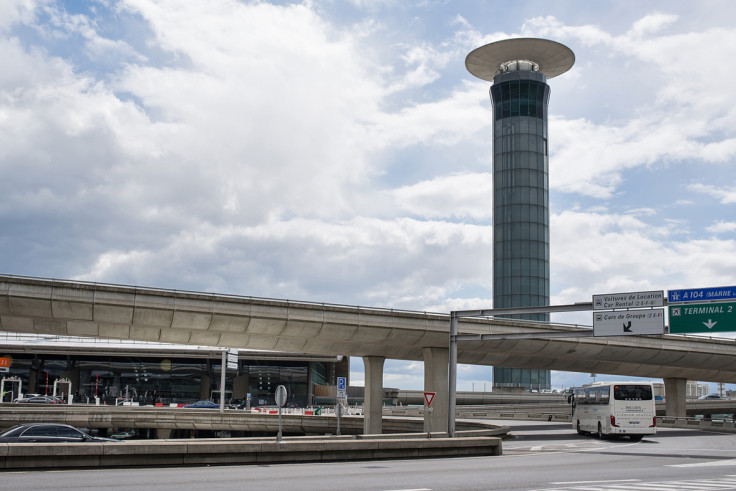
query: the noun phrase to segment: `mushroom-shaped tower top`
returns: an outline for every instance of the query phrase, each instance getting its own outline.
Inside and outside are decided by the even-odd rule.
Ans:
[[[554,41],[537,38],[517,38],[499,41],[485,45],[474,50],[467,55],[465,62],[467,70],[473,75],[484,80],[493,81],[495,75],[509,70],[524,69],[538,71],[544,74],[546,78],[551,78],[566,72],[573,66],[575,59],[574,53],[567,46]]]

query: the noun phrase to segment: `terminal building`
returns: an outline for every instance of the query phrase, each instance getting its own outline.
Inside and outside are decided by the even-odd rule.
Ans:
[[[101,404],[118,404],[126,400],[145,405],[164,405],[189,403],[201,400],[219,401],[223,348],[172,345],[171,344],[23,334],[0,333],[0,357],[10,359],[9,372],[2,373],[4,384],[3,402],[13,401],[20,391],[25,394],[53,395],[55,382],[69,380],[74,401],[95,403],[97,397]],[[320,403],[320,395],[329,394],[323,387],[335,386],[337,377],[349,377],[349,358],[339,356],[320,356],[264,351],[239,350],[236,370],[226,370],[225,400],[249,398],[253,407],[274,405],[274,391],[279,384],[285,386],[288,394],[287,405],[305,407]],[[68,383],[57,384],[57,394],[68,396]]]

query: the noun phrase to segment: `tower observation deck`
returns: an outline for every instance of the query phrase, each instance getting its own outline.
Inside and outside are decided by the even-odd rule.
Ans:
[[[545,81],[569,70],[575,62],[574,53],[567,47],[555,41],[533,38],[521,38],[498,41],[479,47],[468,54],[465,61],[466,69],[477,78],[493,82],[490,89],[493,111],[493,284],[494,308],[524,307],[549,305],[550,291],[549,176],[547,119],[550,88]],[[551,387],[549,370],[541,370],[494,367],[494,386],[546,389]],[[550,319],[548,314],[526,314],[513,317],[544,321]]]

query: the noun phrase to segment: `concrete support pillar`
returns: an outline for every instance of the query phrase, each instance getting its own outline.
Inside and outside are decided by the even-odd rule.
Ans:
[[[28,385],[23,387],[23,393],[38,393],[38,374],[39,374],[38,370],[32,369],[29,372],[29,380]]]
[[[210,376],[202,373],[201,377],[200,388],[200,400],[209,400],[211,395],[211,385],[212,381]]]
[[[364,434],[382,434],[382,411],[383,389],[383,369],[385,358],[377,356],[363,356],[365,370],[364,415]]]
[[[435,392],[435,396],[432,402],[432,412],[425,411],[424,420],[424,431],[428,431],[431,427],[432,432],[448,432],[448,416],[449,378],[448,374],[449,352],[449,348],[423,348],[424,368],[424,392]],[[431,425],[428,424],[431,417]]]
[[[170,439],[172,434],[172,429],[164,428],[161,428],[157,429],[157,438],[160,439]]]
[[[245,374],[241,374],[236,376],[233,382],[233,386],[232,399],[240,399],[245,398],[249,388],[249,374],[246,372]]]
[[[80,382],[80,369],[75,367],[67,370],[62,373],[60,378],[65,378],[69,380],[72,386],[65,384],[59,386],[60,393],[67,395],[67,400],[71,395],[79,394]],[[74,402],[77,403],[81,402],[78,397],[74,397]]]
[[[686,417],[686,384],[687,380],[683,378],[664,378],[665,392],[665,396],[666,416],[671,417]]]
[[[313,406],[314,389],[313,384],[313,368],[314,362],[309,362],[307,365],[308,369],[307,370],[307,392],[306,407],[310,407]]]

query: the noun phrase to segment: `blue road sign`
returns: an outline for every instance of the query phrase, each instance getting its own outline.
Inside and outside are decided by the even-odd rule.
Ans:
[[[337,380],[337,389],[340,390],[344,390],[346,387],[346,377],[338,377]]]
[[[729,286],[727,287],[719,287],[692,289],[672,290],[668,290],[668,303],[677,303],[699,301],[699,302],[717,300],[736,299],[736,286]]]

